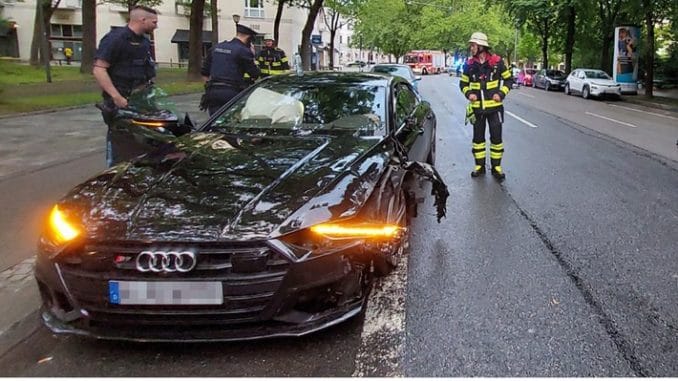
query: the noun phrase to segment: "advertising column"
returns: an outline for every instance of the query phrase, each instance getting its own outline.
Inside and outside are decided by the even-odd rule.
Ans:
[[[613,77],[616,82],[620,84],[622,93],[633,94],[637,94],[638,62],[638,43],[640,39],[639,28],[635,26],[620,26],[615,28],[615,40],[613,62]]]

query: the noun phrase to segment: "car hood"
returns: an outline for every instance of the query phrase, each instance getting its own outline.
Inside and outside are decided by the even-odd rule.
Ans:
[[[597,78],[593,79],[589,79],[589,82],[594,85],[612,86],[616,86],[617,84],[614,80],[610,79],[600,79]]]
[[[359,210],[371,193],[390,160],[391,145],[381,139],[348,136],[280,137],[246,137],[238,138],[217,133],[196,133],[184,136],[133,162],[120,164],[76,187],[61,202],[60,207],[78,216],[90,240],[186,241],[263,239],[274,237],[329,220],[350,217]]]

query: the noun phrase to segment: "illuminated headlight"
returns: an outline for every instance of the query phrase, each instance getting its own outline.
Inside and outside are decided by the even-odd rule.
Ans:
[[[55,205],[51,211],[48,220],[48,228],[49,236],[54,243],[59,244],[63,244],[71,241],[81,235],[81,229],[69,219],[67,215]]]
[[[396,238],[401,232],[403,228],[397,225],[391,224],[359,223],[325,223],[316,225],[310,228],[311,232],[332,239],[363,239],[386,240]]]

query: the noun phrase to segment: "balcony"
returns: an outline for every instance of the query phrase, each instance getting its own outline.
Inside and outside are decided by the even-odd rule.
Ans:
[[[57,9],[71,9],[73,10],[82,8],[82,0],[61,0],[58,5]]]

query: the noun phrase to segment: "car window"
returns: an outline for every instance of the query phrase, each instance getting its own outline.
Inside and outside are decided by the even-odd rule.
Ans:
[[[586,76],[591,79],[610,79],[610,77],[605,72],[597,70],[593,71],[586,71]]]
[[[406,118],[414,112],[415,108],[418,103],[418,99],[415,93],[404,83],[400,83],[396,85],[395,92],[395,114],[396,128],[398,128],[405,122]]]
[[[370,71],[380,73],[386,73],[392,75],[396,75],[411,81],[415,78],[411,73],[411,69],[409,67],[391,66],[376,66]]]
[[[386,131],[386,114],[385,110],[386,94],[386,87],[374,84],[346,83],[328,81],[327,83],[297,84],[270,82],[263,82],[224,111],[207,129],[227,133],[264,135],[297,134],[325,134],[335,132],[352,131],[361,136],[383,136]]]

